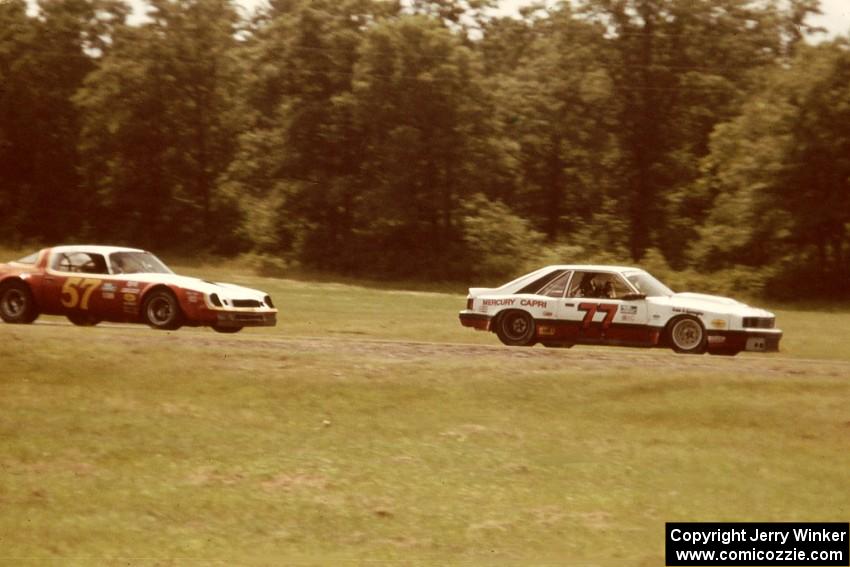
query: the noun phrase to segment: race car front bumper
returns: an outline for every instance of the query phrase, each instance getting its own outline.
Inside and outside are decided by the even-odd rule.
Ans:
[[[272,326],[276,326],[276,312],[252,312],[230,311],[219,311],[216,315],[217,319],[215,323],[216,327],[251,327]]]
[[[779,343],[783,335],[781,329],[745,329],[741,331],[708,331],[708,350],[764,352],[779,352]]]

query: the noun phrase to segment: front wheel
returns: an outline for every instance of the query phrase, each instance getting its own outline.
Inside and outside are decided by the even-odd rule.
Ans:
[[[525,311],[509,311],[500,317],[496,327],[496,331],[497,335],[503,344],[510,346],[530,346],[534,344],[535,340],[535,323],[531,316]]]
[[[163,289],[158,289],[150,293],[144,302],[142,311],[145,322],[154,329],[165,330],[175,330],[182,326],[182,322],[183,316],[178,303],[177,299],[171,291]]]
[[[713,355],[726,356],[735,356],[742,352],[738,349],[729,349],[719,348],[721,349],[708,350],[709,354]]]
[[[26,324],[31,323],[38,317],[39,313],[38,309],[31,291],[28,285],[21,281],[13,281],[0,286],[0,317],[5,323],[20,324]]]
[[[545,347],[550,348],[572,348],[574,345],[574,343],[562,342],[545,341],[540,343]]]
[[[77,326],[95,326],[101,322],[101,320],[88,313],[72,313],[67,315],[68,320],[72,323]]]
[[[668,328],[668,340],[670,345],[673,350],[679,353],[690,354],[703,354],[706,349],[706,335],[701,322],[696,318],[689,316],[683,316],[673,321]]]
[[[214,325],[213,330],[219,333],[228,334],[232,334],[240,331],[244,328],[240,326],[230,327],[226,327]]]

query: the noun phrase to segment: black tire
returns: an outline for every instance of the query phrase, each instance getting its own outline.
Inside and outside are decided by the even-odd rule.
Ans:
[[[89,313],[71,313],[66,316],[71,323],[77,326],[95,326],[102,321]]]
[[[496,334],[503,344],[510,346],[532,346],[536,341],[536,334],[535,323],[532,317],[527,312],[518,310],[510,310],[501,315],[498,320],[496,327]]]
[[[143,303],[142,312],[142,317],[145,323],[155,329],[162,330],[175,330],[181,327],[183,322],[183,314],[180,308],[178,300],[170,290],[164,289],[155,289],[147,295]]]
[[[240,326],[232,327],[215,326],[214,324],[213,330],[219,333],[228,334],[233,334],[239,332],[244,328]]]
[[[676,318],[668,324],[667,331],[667,341],[670,347],[676,352],[684,354],[702,354],[706,352],[707,336],[705,330],[701,322],[697,318],[690,316],[682,316]]]
[[[721,348],[721,349],[708,350],[708,353],[712,355],[725,356],[736,356],[742,351],[738,349],[725,349]]]
[[[33,322],[39,315],[39,311],[29,286],[25,283],[19,280],[14,280],[0,286],[0,317],[4,322],[14,324],[28,324]]]
[[[544,347],[551,348],[572,348],[574,345],[574,343],[556,342],[546,341],[541,343]]]

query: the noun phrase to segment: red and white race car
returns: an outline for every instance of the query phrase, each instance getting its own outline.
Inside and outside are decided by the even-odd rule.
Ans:
[[[680,353],[734,355],[742,351],[776,352],[783,332],[775,327],[775,314],[723,297],[692,293],[675,293],[644,270],[629,267],[582,265],[553,265],[529,273],[498,288],[470,288],[466,309],[459,314],[461,325],[494,332],[505,345],[530,346],[539,343],[553,347],[570,347],[576,344],[590,344],[647,347],[669,347]]]
[[[253,289],[176,275],[150,252],[131,248],[83,245],[47,248],[19,260],[0,265],[0,316],[6,323],[32,323],[40,314],[63,315],[76,325],[91,326],[103,321],[145,323],[157,329],[175,330],[181,326],[209,326],[219,332],[234,333],[247,326],[275,326],[277,312],[269,295]]]

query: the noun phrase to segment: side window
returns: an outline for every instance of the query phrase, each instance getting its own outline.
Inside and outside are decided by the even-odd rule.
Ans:
[[[60,253],[55,255],[51,264],[52,269],[64,272],[99,274],[108,274],[106,263],[104,257],[99,254],[70,251],[72,252]]]
[[[560,298],[564,297],[567,285],[572,272],[568,271],[550,282],[537,292],[536,294],[555,298]]]
[[[602,280],[602,284],[604,296],[608,298],[615,299],[620,298],[629,293],[634,293],[632,289],[628,286],[621,276],[617,274],[604,274]]]
[[[539,278],[514,293],[518,294],[538,294],[542,288],[557,278],[567,270],[554,270]]]
[[[586,295],[589,293],[593,294],[594,289],[593,282],[596,274],[589,272],[583,272],[579,271],[574,273],[567,295],[569,297],[593,297],[593,295]]]
[[[576,272],[575,276],[570,284],[569,297],[579,297],[617,299],[633,291],[618,274],[603,272]]]
[[[24,264],[34,264],[38,261],[39,253],[37,252],[27,256],[16,261],[17,263]]]

